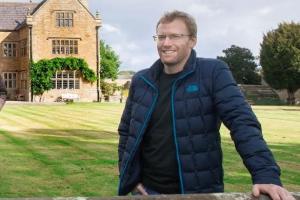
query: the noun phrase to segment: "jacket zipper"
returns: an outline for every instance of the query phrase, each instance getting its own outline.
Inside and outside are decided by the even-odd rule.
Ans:
[[[141,139],[147,124],[148,124],[150,117],[151,116],[155,106],[158,96],[158,89],[145,78],[146,77],[141,76],[142,79],[155,90],[156,94],[154,98],[154,100],[147,115],[146,119],[138,135],[138,137],[134,145],[134,147],[131,152],[128,159],[127,160],[120,176],[119,186],[118,192],[120,195],[121,182],[122,184],[123,179],[129,163],[132,158],[132,157],[135,153],[135,152],[141,141]]]
[[[184,188],[182,173],[182,169],[180,160],[179,155],[179,150],[177,138],[176,128],[175,111],[174,99],[175,93],[176,85],[179,80],[184,78],[188,75],[192,73],[194,71],[191,71],[181,76],[175,80],[172,86],[171,99],[171,103],[172,119],[173,131],[172,129],[173,135],[176,151],[176,156],[178,165],[178,169],[180,184],[181,194],[183,194],[185,193]]]

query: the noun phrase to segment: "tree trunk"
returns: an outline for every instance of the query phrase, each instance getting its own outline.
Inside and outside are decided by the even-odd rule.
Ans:
[[[295,105],[295,91],[288,89],[287,90],[288,95],[287,102],[289,105]]]

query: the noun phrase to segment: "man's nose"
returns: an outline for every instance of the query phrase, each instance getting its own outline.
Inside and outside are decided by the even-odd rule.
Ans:
[[[163,42],[163,45],[166,46],[171,45],[172,44],[172,40],[168,37],[167,36]]]

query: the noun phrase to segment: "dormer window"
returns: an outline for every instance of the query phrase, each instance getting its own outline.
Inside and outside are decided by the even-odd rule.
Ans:
[[[14,42],[4,42],[2,47],[3,49],[3,56],[6,57],[16,57],[17,55],[17,44]]]
[[[58,11],[60,12],[56,12],[56,26],[59,27],[73,27],[73,12],[71,11]]]

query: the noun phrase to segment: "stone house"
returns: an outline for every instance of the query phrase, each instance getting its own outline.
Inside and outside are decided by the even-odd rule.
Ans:
[[[35,99],[31,92],[30,69],[30,65],[31,61],[36,62],[42,59],[51,59],[57,57],[70,57],[83,58],[94,72],[99,76],[99,53],[98,40],[99,42],[98,30],[101,25],[101,20],[98,13],[94,16],[88,9],[88,0],[44,0],[39,3],[18,3],[0,2],[0,73],[3,79],[8,92],[8,100],[21,100],[30,101]],[[52,79],[53,87],[50,91],[44,93],[43,100],[48,102],[55,101],[63,95],[77,98],[81,101],[95,101],[99,98],[100,92],[98,81],[91,83],[83,79],[79,71],[57,71]]]

